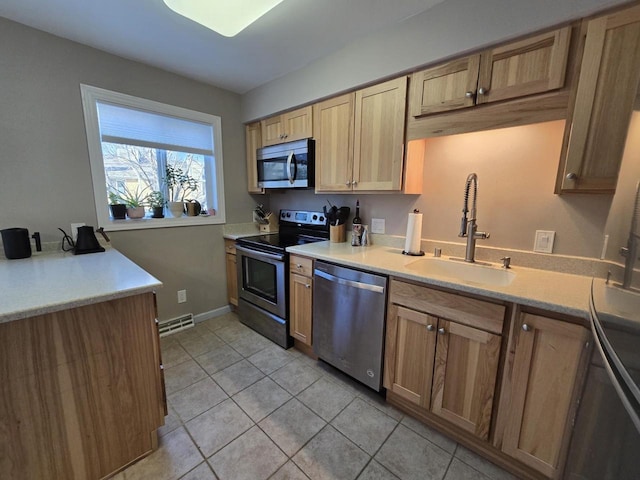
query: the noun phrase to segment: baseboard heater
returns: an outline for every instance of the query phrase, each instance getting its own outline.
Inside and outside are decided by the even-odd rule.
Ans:
[[[162,337],[183,331],[190,328],[194,327],[195,324],[193,318],[193,314],[190,313],[185,315],[171,319],[159,322],[159,336]]]

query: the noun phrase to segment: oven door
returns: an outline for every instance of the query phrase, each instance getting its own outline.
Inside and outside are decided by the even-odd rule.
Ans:
[[[281,318],[286,319],[286,287],[285,254],[277,254],[264,252],[241,246],[236,246],[237,258],[237,268],[239,297]]]

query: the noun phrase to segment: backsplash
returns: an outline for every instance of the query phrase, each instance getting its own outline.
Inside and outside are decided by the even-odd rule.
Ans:
[[[408,213],[418,208],[424,215],[421,238],[463,245],[464,241],[458,238],[465,180],[470,172],[478,173],[478,186],[477,217],[478,229],[491,233],[490,239],[477,241],[478,248],[489,247],[532,252],[536,230],[556,231],[554,254],[598,259],[602,250],[604,229],[612,199],[612,195],[593,195],[579,194],[558,196],[553,193],[564,128],[564,120],[533,125],[437,138],[427,139],[422,195],[380,194],[316,194],[311,190],[276,192],[269,194],[269,207],[274,211],[284,208],[319,210],[327,203],[350,206],[353,213],[356,199],[360,200],[362,222],[368,225],[373,217],[385,219],[385,234],[405,236]]]

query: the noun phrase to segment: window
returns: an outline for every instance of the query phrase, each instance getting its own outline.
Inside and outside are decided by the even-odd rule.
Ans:
[[[219,117],[105,90],[81,84],[81,88],[98,224],[108,230],[120,230],[225,223],[222,159],[221,121]],[[170,205],[174,213],[168,208],[163,209],[164,218],[153,217],[149,202],[155,196],[170,202],[190,202],[200,206],[201,214],[192,216],[183,213],[182,204]],[[134,211],[125,219],[115,219],[109,207],[109,203],[125,203],[128,207],[145,206],[143,218],[135,219]],[[197,213],[197,207],[190,212]]]

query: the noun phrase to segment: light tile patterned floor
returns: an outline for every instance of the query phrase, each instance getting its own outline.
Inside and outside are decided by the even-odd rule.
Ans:
[[[169,408],[157,451],[116,476],[114,480],[189,480],[338,479],[383,480],[387,479],[502,480],[514,477],[449,439],[385,403],[382,397],[322,362],[316,362],[293,349],[285,351],[240,323],[235,314],[231,313],[199,324],[193,329],[161,339]]]

